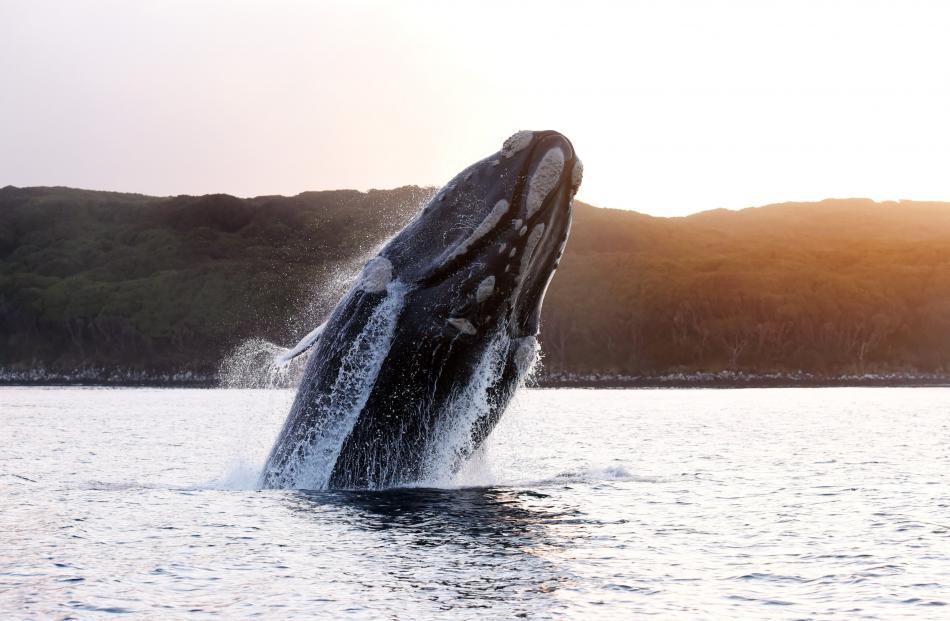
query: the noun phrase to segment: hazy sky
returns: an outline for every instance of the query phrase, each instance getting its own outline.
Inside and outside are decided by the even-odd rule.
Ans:
[[[0,0],[0,185],[58,185],[160,194],[224,192],[244,196],[339,188],[385,188],[414,183],[441,185],[465,165],[496,150],[517,129],[557,129],[571,138],[586,167],[580,198],[598,205],[672,216],[718,207],[738,208],[772,202],[853,196],[950,200],[950,3],[898,2],[518,2],[237,2],[109,2]]]

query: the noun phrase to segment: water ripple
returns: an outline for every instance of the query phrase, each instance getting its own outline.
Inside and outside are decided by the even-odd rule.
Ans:
[[[711,391],[530,391],[521,395],[485,450],[457,479],[375,492],[255,490],[259,467],[293,395],[282,391],[2,389],[0,404],[0,610],[5,618],[86,618],[113,614],[147,618],[492,618],[575,619],[614,617],[769,619],[942,619],[950,598],[950,564],[947,389],[859,389]]]

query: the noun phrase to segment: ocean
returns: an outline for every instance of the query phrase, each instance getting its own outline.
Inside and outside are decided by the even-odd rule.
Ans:
[[[460,474],[384,491],[257,490],[257,474],[294,397],[290,390],[51,388],[0,388],[0,618],[13,619],[153,618],[158,619],[503,619],[659,618],[664,619],[942,619],[950,617],[950,394],[948,388],[858,388],[598,390],[522,390],[485,447]]]

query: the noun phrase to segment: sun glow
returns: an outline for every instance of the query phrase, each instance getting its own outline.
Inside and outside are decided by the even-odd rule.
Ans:
[[[632,3],[478,2],[315,2],[46,3],[5,1],[0,10],[0,185],[64,185],[159,194],[227,192],[241,196],[351,187],[359,188],[444,183],[461,165],[501,147],[501,141],[518,129],[557,129],[570,137],[587,167],[580,199],[596,204],[664,215],[835,196],[950,199],[950,38],[950,9],[937,2],[650,2]]]

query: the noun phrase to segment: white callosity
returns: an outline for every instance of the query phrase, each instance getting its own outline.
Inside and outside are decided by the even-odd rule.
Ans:
[[[524,286],[524,283],[530,262],[536,249],[542,238],[546,226],[542,223],[533,227],[526,241],[525,246],[521,255],[516,276],[516,285],[511,294],[511,301],[517,301]],[[511,306],[511,311],[513,314],[516,307],[515,302]],[[505,269],[506,272],[510,269],[510,264]]]
[[[465,240],[453,248],[439,263],[444,263],[450,261],[466,253],[471,246],[494,229],[509,210],[510,206],[508,200],[502,199],[497,202],[489,214],[472,232]]]
[[[545,226],[543,223],[533,227],[525,244],[525,248],[521,258],[519,269],[519,282],[523,280],[529,263],[533,256],[534,252],[544,233]]]
[[[575,193],[583,181],[583,164],[580,159],[576,159],[572,169],[571,178],[571,186]]]
[[[358,289],[371,293],[377,293],[385,290],[393,278],[393,266],[389,260],[381,256],[377,256],[370,260],[365,266],[357,284]]]
[[[500,154],[507,159],[511,157],[525,148],[530,144],[533,138],[533,132],[529,131],[519,131],[507,139],[504,143]]]
[[[539,162],[528,183],[528,194],[526,202],[527,212],[527,218],[531,218],[538,210],[547,196],[557,184],[563,171],[565,160],[564,151],[559,147],[554,147],[546,152]]]
[[[476,333],[476,329],[472,323],[468,319],[460,318],[448,318],[448,323],[462,333],[470,335],[474,335]]]
[[[491,275],[482,280],[478,286],[476,292],[476,300],[479,304],[490,297],[494,291],[495,283],[495,276]]]
[[[516,285],[511,295],[511,299],[514,301],[518,300],[524,283],[529,264],[537,247],[541,240],[545,229],[545,224],[537,224],[531,231],[526,241],[524,249],[521,256],[516,277]],[[516,305],[512,304],[511,308],[513,313]],[[505,266],[507,272],[509,266]]]

